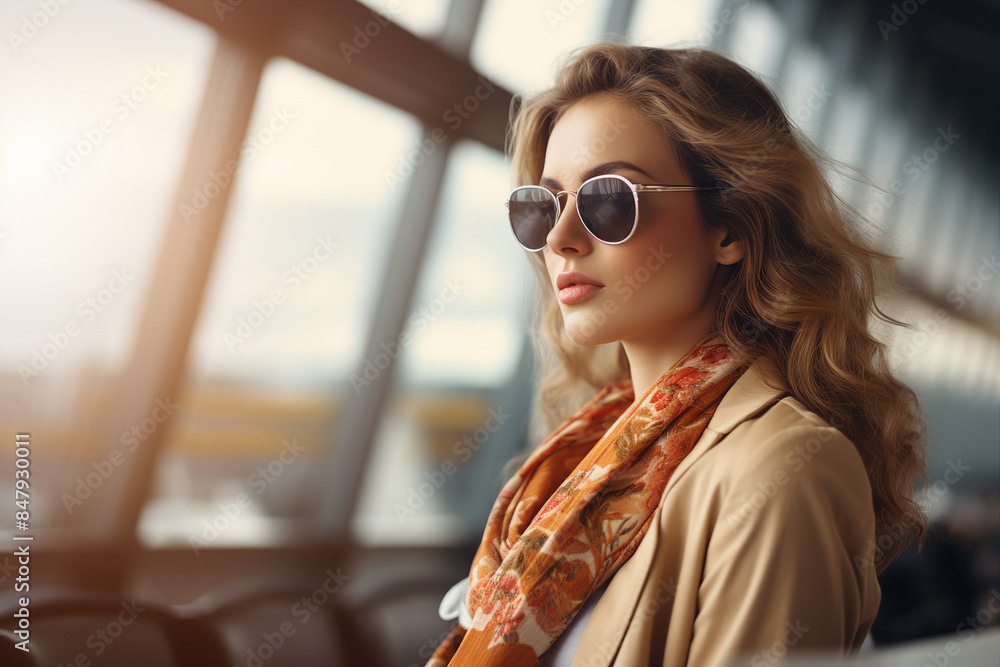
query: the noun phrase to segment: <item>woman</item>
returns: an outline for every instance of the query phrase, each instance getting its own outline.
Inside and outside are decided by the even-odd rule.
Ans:
[[[512,123],[512,160],[517,187],[507,203],[515,238],[530,253],[541,283],[540,322],[553,370],[540,397],[546,411],[557,415],[574,390],[600,391],[553,431],[504,486],[492,510],[468,579],[448,593],[441,612],[461,620],[427,664],[446,665],[724,665],[739,660],[768,665],[794,648],[849,652],[860,648],[881,601],[876,574],[926,529],[926,519],[913,498],[913,476],[924,471],[919,410],[914,393],[891,376],[884,346],[869,333],[869,314],[902,326],[875,305],[877,289],[894,287],[893,257],[876,251],[855,229],[857,219],[824,180],[819,152],[788,120],[771,93],[745,69],[714,53],[600,43],[581,50],[559,70],[554,87],[523,103]]]

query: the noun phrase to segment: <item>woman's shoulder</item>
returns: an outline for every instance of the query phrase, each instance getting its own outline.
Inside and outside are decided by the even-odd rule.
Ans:
[[[851,488],[870,496],[870,487],[865,466],[856,445],[835,425],[830,424],[791,395],[781,398],[755,417],[744,421],[723,436],[704,457],[714,473],[728,486],[751,488],[771,482],[784,486],[835,485],[839,488]]]
[[[690,515],[692,521],[710,524],[711,541],[726,554],[729,543],[740,545],[739,553],[752,559],[751,554],[771,554],[776,548],[790,551],[784,555],[793,560],[792,552],[808,559],[833,558],[816,552],[820,545],[846,556],[844,562],[827,562],[828,568],[858,568],[858,577],[871,569],[870,553],[876,524],[870,481],[856,445],[834,425],[829,424],[794,398],[786,395],[753,418],[745,420],[720,439],[687,471],[692,477],[689,491],[699,494],[698,512]],[[686,512],[683,501],[674,511]]]

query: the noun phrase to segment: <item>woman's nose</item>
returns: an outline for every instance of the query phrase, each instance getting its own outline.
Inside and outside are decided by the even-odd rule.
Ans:
[[[561,206],[560,214],[546,238],[548,248],[561,255],[572,254],[588,254],[592,249],[592,239],[580,219],[576,205],[576,195],[571,192],[563,192],[559,195],[565,195],[565,202]]]

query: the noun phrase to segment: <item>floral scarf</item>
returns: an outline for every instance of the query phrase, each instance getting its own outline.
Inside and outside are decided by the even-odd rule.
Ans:
[[[698,440],[725,393],[750,366],[735,364],[717,331],[711,333],[679,360],[635,402],[631,381],[611,383],[559,426],[531,455],[502,489],[493,507],[471,569],[468,605],[473,621],[468,631],[458,624],[439,646],[425,667],[532,666],[568,626],[591,593],[605,583],[633,554],[648,529],[670,476]]]

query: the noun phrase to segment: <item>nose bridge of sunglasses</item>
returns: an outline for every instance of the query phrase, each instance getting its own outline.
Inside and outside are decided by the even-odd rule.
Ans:
[[[555,194],[555,199],[558,205],[557,214],[553,226],[556,224],[568,213],[582,220],[581,216],[581,212],[578,206],[579,196],[578,198],[579,191],[572,191],[564,190]],[[571,194],[574,197],[572,205],[569,198]]]
[[[572,194],[576,198],[577,192],[565,190],[554,193],[554,198],[560,209],[559,214],[561,215],[568,208],[573,208],[569,206],[569,198]]]

